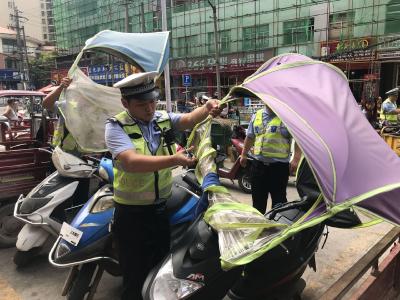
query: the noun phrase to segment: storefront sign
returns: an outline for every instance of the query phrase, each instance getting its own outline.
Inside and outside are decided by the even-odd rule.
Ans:
[[[90,78],[94,81],[100,83],[111,82],[113,78],[115,83],[116,82],[124,78],[125,78],[125,67],[124,63],[118,63],[113,65],[113,70],[110,70],[110,67],[105,65],[95,65],[89,66],[89,78]]]
[[[237,53],[220,56],[220,69],[229,71],[236,70],[250,69],[254,69],[258,67],[267,60],[273,56],[273,50],[268,50],[263,52],[249,53]],[[196,58],[188,58],[171,60],[171,68],[175,73],[184,72],[188,70],[196,70],[209,71],[214,69],[216,61],[214,57],[200,57]]]
[[[321,43],[321,54],[329,55],[328,56],[329,61],[337,62],[344,61],[353,60],[360,61],[365,60],[369,60],[373,59],[374,55],[373,50],[366,48],[372,44],[372,38],[368,37],[366,38],[362,38],[352,39],[337,41],[331,41],[327,43]]]
[[[20,74],[17,70],[9,69],[0,69],[0,81],[14,81],[12,80],[19,81],[20,79]]]
[[[377,38],[378,47],[377,58],[381,60],[390,59],[399,59],[400,57],[400,35],[395,35],[391,36],[381,36]]]
[[[54,80],[57,86],[61,81],[61,79],[68,76],[68,73],[69,69],[55,69],[51,71],[51,77],[52,81]],[[86,75],[88,75],[88,67],[80,67],[81,71]]]

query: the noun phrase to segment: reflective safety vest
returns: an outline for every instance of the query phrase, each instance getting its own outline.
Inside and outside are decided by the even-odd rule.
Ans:
[[[148,205],[152,204],[158,199],[167,199],[171,196],[172,180],[171,167],[153,172],[137,173],[128,172],[124,170],[120,161],[116,159],[114,162],[114,180],[113,184],[114,188],[114,200],[118,203],[128,205]],[[135,148],[135,153],[146,155],[153,155],[150,150],[148,145],[138,124],[130,116],[125,110],[113,117],[110,121],[118,122],[125,132],[130,138]],[[171,129],[172,125],[168,113],[164,111],[160,111],[161,115],[156,121],[160,129]],[[160,156],[165,155],[169,155],[167,147],[164,146],[164,138],[161,134],[160,144],[155,155]],[[172,150],[175,152],[175,146]]]
[[[389,102],[393,104],[388,97],[382,104],[382,106],[380,112],[380,119],[384,121],[386,120],[387,121],[391,123],[397,123],[398,119],[397,118],[397,114],[388,114],[384,112],[383,107],[384,104]],[[394,104],[396,107],[397,109],[397,106],[398,105]]]
[[[254,153],[256,155],[261,155],[265,157],[274,158],[288,158],[290,153],[290,139],[283,136],[281,132],[282,125],[282,121],[276,116],[269,121],[266,126],[264,126],[262,117],[264,109],[260,109],[256,113],[255,119],[253,124],[256,137],[255,136]]]
[[[79,152],[83,152],[72,135],[69,132],[65,125],[65,122],[61,122],[59,119],[58,121],[55,128],[53,133],[52,146],[57,147],[55,146],[60,146],[61,149],[67,152],[77,151]]]

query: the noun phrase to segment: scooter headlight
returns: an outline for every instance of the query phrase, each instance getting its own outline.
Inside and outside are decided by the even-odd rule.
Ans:
[[[71,251],[69,247],[64,243],[60,241],[58,245],[57,246],[55,253],[55,257],[56,259],[60,258],[65,255],[69,253]]]
[[[103,166],[100,166],[98,172],[100,177],[106,181],[106,182],[110,182],[110,179],[108,174],[106,170]]]
[[[150,291],[150,300],[177,300],[184,299],[195,292],[199,289],[203,287],[204,284],[196,282],[189,280],[179,279],[174,276],[173,271],[172,258],[170,257],[167,262],[163,265],[157,274],[152,284]]]
[[[105,195],[97,200],[97,201],[94,205],[91,210],[91,213],[97,213],[105,211],[113,207],[114,207],[113,195]]]

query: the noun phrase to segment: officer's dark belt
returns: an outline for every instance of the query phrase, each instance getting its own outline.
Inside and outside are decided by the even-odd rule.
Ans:
[[[166,207],[166,200],[164,199],[162,200],[157,200],[157,203],[149,205],[130,205],[122,204],[115,202],[114,202],[116,207],[118,207],[122,208],[131,212],[149,212]]]

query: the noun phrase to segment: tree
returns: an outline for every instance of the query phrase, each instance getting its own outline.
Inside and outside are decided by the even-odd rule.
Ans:
[[[43,52],[36,58],[30,60],[30,76],[31,76],[30,80],[32,85],[37,89],[38,89],[47,85],[51,83],[51,71],[54,67],[55,59],[58,53],[54,51],[52,52]]]

